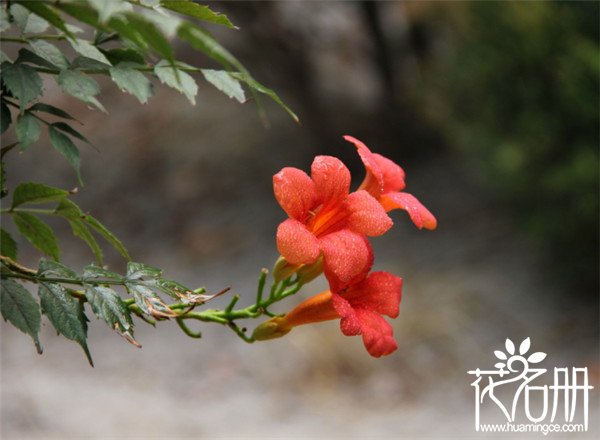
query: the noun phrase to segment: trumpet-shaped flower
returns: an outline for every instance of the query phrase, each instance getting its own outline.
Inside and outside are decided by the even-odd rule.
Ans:
[[[276,199],[289,218],[280,224],[277,231],[277,247],[282,256],[290,263],[297,266],[315,263],[322,254],[323,260],[323,268],[341,283],[348,283],[355,279],[364,277],[368,272],[371,249],[365,236],[377,236],[383,234],[392,226],[392,222],[382,206],[367,190],[361,190],[350,193],[350,172],[340,160],[329,156],[316,156],[311,167],[311,176],[296,168],[286,167],[273,177],[274,191]]]
[[[401,167],[389,159],[376,153],[372,153],[366,145],[352,136],[344,136],[344,139],[354,144],[365,166],[367,175],[358,190],[365,190],[381,203],[386,212],[396,209],[406,210],[414,224],[420,229],[424,228],[431,230],[437,228],[437,221],[433,214],[412,195],[402,191],[405,187],[405,174]]]
[[[330,290],[318,294],[304,301],[283,317],[276,317],[259,325],[254,332],[253,337],[257,340],[265,340],[280,337],[286,334],[296,326],[341,318],[340,326],[343,334],[349,336],[362,335],[363,342],[368,352],[375,357],[379,357],[390,354],[398,348],[393,336],[393,329],[382,315],[386,315],[392,318],[398,317],[401,297],[402,279],[387,272],[373,272],[367,277],[340,290],[332,285]]]

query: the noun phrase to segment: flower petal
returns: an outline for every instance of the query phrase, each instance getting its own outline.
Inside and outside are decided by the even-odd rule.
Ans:
[[[332,302],[335,310],[341,318],[340,327],[343,334],[347,336],[353,336],[361,334],[361,327],[354,310],[349,302],[341,296],[337,294],[332,294]]]
[[[372,272],[365,280],[354,286],[352,286],[345,292],[341,295],[355,308],[361,308],[390,316],[392,318],[396,318],[399,313],[399,306],[401,299],[402,279],[399,277],[387,272]]]
[[[364,344],[370,354],[375,357],[379,357],[390,354],[397,349],[397,345],[393,337],[393,330],[389,323],[377,313],[372,311],[359,308],[353,308],[350,303],[339,295],[333,293],[332,298],[335,310],[341,315],[340,328],[343,334],[347,336],[351,336],[362,334]]]
[[[306,229],[305,225],[298,221],[293,219],[287,219],[278,226],[277,233],[277,247],[282,256],[289,262],[293,264],[306,264],[314,262],[318,258],[320,254],[319,244],[318,240],[311,232]]]
[[[301,170],[291,167],[286,167],[273,176],[273,182],[275,197],[280,205],[288,215],[291,218],[304,222],[308,214],[309,210],[313,208],[316,201],[316,196],[315,185],[308,175]]]
[[[346,207],[349,213],[348,222],[348,227],[356,232],[370,236],[378,236],[383,234],[390,229],[393,224],[392,220],[386,213],[382,205],[365,190],[362,190],[351,193],[346,200]]]
[[[366,169],[366,176],[359,188],[368,191],[377,200],[382,193],[384,185],[383,177],[383,173],[374,155],[364,143],[351,136],[345,135],[344,139],[354,144],[361,159]]]
[[[394,192],[403,190],[405,187],[405,172],[401,167],[391,160],[377,153],[373,153],[373,157],[377,163],[383,175],[383,193]]]
[[[333,202],[340,201],[349,194],[351,179],[350,173],[346,166],[337,158],[330,156],[316,156],[311,167],[311,176],[314,183],[317,196],[320,203],[326,204]]]
[[[373,253],[370,245],[367,239],[362,235],[353,232],[348,229],[343,229],[319,238],[320,247],[323,252],[324,260],[324,271],[333,292],[337,292],[351,284],[360,280],[365,277],[373,263]]]
[[[434,230],[437,226],[437,221],[433,214],[412,195],[404,192],[393,192],[382,195],[380,202],[386,211],[390,211],[396,209],[402,209],[407,211],[414,224],[420,229],[425,228],[425,229]]]
[[[284,319],[290,327],[336,319],[340,316],[332,303],[332,295],[330,291],[324,291],[305,300],[297,306],[291,311],[285,315]]]
[[[357,319],[360,323],[363,342],[370,355],[377,358],[382,356],[389,355],[398,348],[393,336],[393,329],[389,323],[381,316],[375,312],[358,308],[360,309],[355,309]]]

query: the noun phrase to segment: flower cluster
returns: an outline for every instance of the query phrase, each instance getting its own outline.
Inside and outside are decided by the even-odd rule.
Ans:
[[[437,225],[435,217],[412,195],[401,191],[405,188],[405,173],[397,164],[381,155],[371,152],[365,144],[350,136],[344,136],[346,140],[354,144],[366,169],[366,177],[358,189],[350,193],[350,172],[339,159],[329,156],[317,156],[312,163],[310,176],[296,168],[284,168],[273,177],[275,197],[289,218],[280,224],[277,231],[277,247],[282,256],[276,267],[275,276],[283,278],[296,272],[306,283],[323,271],[329,283],[330,289],[308,299],[282,317],[275,317],[256,328],[253,337],[258,340],[270,339],[282,336],[298,325],[341,318],[341,330],[346,335],[361,335],[368,351],[374,358],[389,354],[397,348],[392,328],[382,316],[398,317],[402,282],[401,278],[386,272],[370,272],[373,262],[373,252],[367,237],[380,236],[389,230],[394,223],[386,212],[396,209],[405,210],[418,228],[435,229]]]

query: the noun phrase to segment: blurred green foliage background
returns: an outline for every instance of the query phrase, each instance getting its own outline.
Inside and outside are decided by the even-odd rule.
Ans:
[[[427,64],[421,85],[430,96],[424,101],[419,93],[415,94],[415,103],[425,102],[432,107],[422,108],[441,130],[449,146],[456,149],[483,183],[489,188],[513,215],[520,228],[534,238],[553,264],[553,273],[581,293],[597,295],[598,267],[598,170],[599,77],[600,73],[598,16],[600,4],[596,2],[468,2],[443,8],[433,7],[420,16],[413,29],[428,29],[430,42],[441,33],[450,49]]]

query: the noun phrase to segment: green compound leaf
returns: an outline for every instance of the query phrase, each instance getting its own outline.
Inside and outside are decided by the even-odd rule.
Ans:
[[[243,68],[236,58],[222,46],[204,29],[189,22],[187,22],[182,24],[178,30],[178,36],[183,40],[187,42],[193,47],[203,52],[221,64],[227,69],[235,67],[239,70],[243,69]]]
[[[113,272],[107,270],[101,267],[93,265],[89,265],[84,268],[83,278],[85,279],[83,281],[100,278],[115,280],[119,281],[123,281],[126,279],[120,275]]]
[[[53,214],[59,215],[68,219],[81,219],[84,215],[80,208],[76,204],[70,200],[65,198],[59,204],[55,210]]]
[[[83,185],[80,173],[80,157],[78,149],[69,137],[64,134],[52,125],[49,125],[48,131],[51,144],[62,154],[76,171],[79,182]]]
[[[70,194],[65,190],[48,186],[40,183],[24,183],[18,185],[14,191],[12,209],[26,203],[42,203],[61,200]]]
[[[36,71],[32,67],[19,63],[12,64],[8,62],[1,63],[1,70],[2,80],[7,88],[19,102],[22,113],[28,103],[36,99],[42,92],[42,80]]]
[[[100,93],[100,87],[94,79],[87,75],[79,71],[73,70],[63,70],[59,75],[57,79],[58,83],[64,92],[82,101],[94,105],[102,111],[107,112],[103,106],[95,97],[96,95]]]
[[[129,62],[144,65],[146,62],[143,55],[138,51],[133,49],[127,48],[115,48],[117,49],[104,50],[102,51],[104,54],[113,65],[117,65],[121,62]]]
[[[18,117],[16,125],[16,131],[17,139],[19,142],[21,151],[28,149],[30,145],[34,143],[39,139],[41,132],[41,127],[37,119],[27,111]]]
[[[127,265],[126,277],[130,280],[137,280],[142,278],[151,279],[156,279],[162,275],[162,270],[142,263],[134,262],[130,261]]]
[[[62,285],[48,282],[40,282],[38,293],[40,297],[42,310],[59,334],[61,334],[67,338],[76,342],[82,347],[91,366],[93,366],[93,362],[86,342],[87,336],[87,321],[82,303],[68,294],[66,290]]]
[[[86,297],[91,306],[93,311],[98,318],[106,322],[111,329],[115,330],[133,344],[140,347],[133,337],[133,324],[129,309],[118,294],[113,290],[104,286],[100,286],[84,285]]]
[[[21,285],[10,279],[2,279],[0,286],[0,310],[3,318],[8,321],[21,331],[31,336],[35,344],[38,353],[42,354],[42,347],[39,338],[39,333],[41,321],[41,313],[39,305],[30,293]]]
[[[127,63],[120,63],[120,64],[109,69],[110,74],[113,80],[120,89],[135,96],[142,104],[146,103],[152,94],[152,85],[149,79],[140,72],[133,68],[131,64]]]
[[[43,40],[33,40],[29,42],[34,53],[40,57],[47,61],[60,70],[67,69],[69,66],[69,62],[60,50],[54,45]]]
[[[82,220],[90,226],[106,239],[125,259],[130,260],[131,258],[128,253],[125,247],[121,241],[101,223],[96,219],[90,215],[87,214],[82,216]]]
[[[48,225],[38,218],[28,213],[20,212],[13,212],[13,219],[21,234],[27,238],[31,243],[35,247],[45,254],[50,256],[58,261],[60,252],[56,238],[52,230]]]
[[[38,33],[46,31],[50,24],[45,20],[34,14],[19,4],[14,4],[10,6],[10,13],[21,33],[21,34]]]
[[[40,261],[38,269],[38,273],[40,276],[44,276],[62,278],[66,278],[74,280],[79,280],[77,273],[67,266],[59,262],[49,260],[42,258]]]
[[[104,54],[94,45],[90,42],[82,39],[78,39],[76,40],[70,41],[71,45],[75,51],[84,57],[94,60],[105,65],[110,66],[111,64]]]
[[[158,27],[141,16],[133,13],[127,13],[126,16],[130,26],[141,38],[145,44],[145,46],[150,48],[163,57],[172,62],[173,60],[173,48],[167,39],[158,28]]]
[[[89,230],[86,224],[82,220],[66,219],[71,227],[73,234],[77,237],[83,240],[88,246],[96,258],[98,264],[103,264],[103,254],[101,249],[96,240]]]
[[[55,128],[71,135],[89,144],[89,146],[93,144],[84,136],[79,132],[71,127],[71,126],[64,122],[57,122],[50,125]]]
[[[22,0],[18,2],[35,14],[40,17],[44,19],[51,24],[57,28],[65,33],[68,37],[74,38],[73,34],[70,32],[65,23],[59,15],[52,9],[43,2],[39,1],[28,1]]]
[[[192,76],[185,72],[175,67],[171,66],[169,62],[165,60],[161,60],[154,68],[154,72],[162,83],[180,92],[186,96],[193,106],[196,103],[195,99],[198,91],[198,87]]]
[[[9,233],[2,228],[0,228],[0,254],[8,257],[13,260],[17,260],[17,244]]]
[[[160,5],[166,9],[167,9],[192,17],[208,22],[225,26],[231,28],[236,28],[225,15],[213,11],[207,6],[200,5],[189,0],[161,0]]]
[[[238,102],[243,103],[246,99],[245,94],[238,80],[234,78],[226,71],[220,70],[202,69],[201,71],[205,79],[219,90],[226,94],[228,97],[236,99]]]
[[[114,15],[123,12],[129,12],[133,9],[131,4],[127,3],[122,0],[113,0],[109,1],[103,0],[87,0],[98,12],[100,22],[105,23]]]
[[[5,132],[9,127],[12,122],[12,117],[10,111],[10,110],[3,100],[1,103],[0,101],[0,134]]]
[[[36,111],[48,113],[59,117],[72,120],[77,120],[68,113],[63,110],[52,105],[47,104],[38,102],[30,107],[27,111]]]
[[[18,57],[14,64],[23,63],[30,63],[42,67],[50,69],[58,69],[55,65],[47,61],[43,58],[34,53],[27,49],[21,48],[18,53]]]

